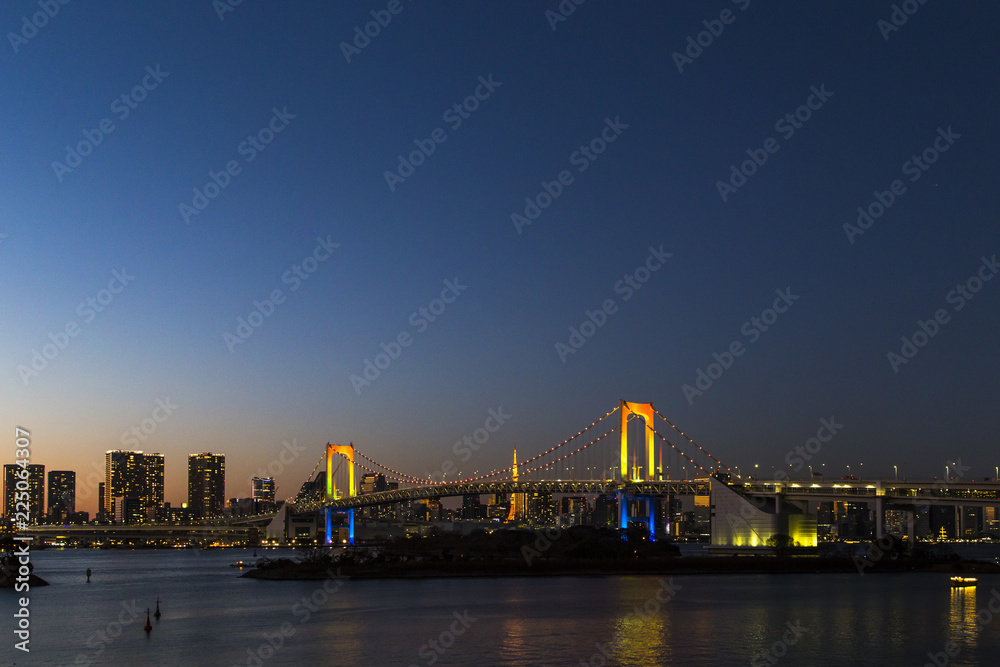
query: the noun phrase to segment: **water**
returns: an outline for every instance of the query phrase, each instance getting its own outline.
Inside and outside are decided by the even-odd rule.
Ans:
[[[519,667],[533,665],[749,665],[755,656],[772,647],[783,665],[925,665],[929,653],[943,652],[950,640],[959,651],[949,665],[996,665],[1000,654],[1000,614],[976,617],[1000,588],[1000,575],[982,576],[976,590],[952,590],[944,574],[707,575],[673,577],[674,597],[656,576],[383,581],[330,582],[328,595],[320,582],[272,582],[240,579],[228,563],[250,557],[244,550],[48,551],[32,553],[37,571],[53,585],[30,591],[31,654],[14,650],[10,614],[16,593],[1,590],[6,619],[0,655],[1,664],[36,665],[343,665],[357,666],[462,665]],[[142,629],[147,606],[152,610],[159,595],[163,614],[148,637]],[[263,636],[266,632],[281,647],[272,652]],[[299,604],[315,595],[315,612]],[[136,618],[128,608],[134,600],[142,614]],[[87,566],[93,569],[92,584],[84,582]],[[645,605],[654,613],[634,613]],[[999,591],[993,608],[1000,610]]]

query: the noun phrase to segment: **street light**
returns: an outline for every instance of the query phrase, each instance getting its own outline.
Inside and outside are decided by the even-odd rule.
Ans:
[[[894,477],[897,481],[898,479],[898,470],[896,465],[894,465]]]

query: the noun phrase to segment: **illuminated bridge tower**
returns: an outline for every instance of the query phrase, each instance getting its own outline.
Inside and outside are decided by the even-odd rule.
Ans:
[[[654,409],[652,403],[632,403],[622,400],[620,407],[621,422],[620,427],[620,476],[622,482],[652,480],[656,480],[654,429]],[[645,523],[649,532],[650,540],[655,540],[654,497],[633,495],[622,492],[617,492],[620,516],[619,528],[626,529],[630,523],[638,522]],[[632,416],[640,417],[644,420],[645,446],[645,467],[641,468],[634,464],[629,468],[627,423]],[[630,505],[638,512],[645,506],[645,515],[629,516]],[[645,470],[645,476],[641,475],[640,470]],[[638,457],[633,456],[633,462]]]
[[[342,497],[342,492],[336,488],[335,473],[346,461],[348,465],[348,486],[346,497],[354,497],[356,493],[354,474],[354,449],[353,444],[345,445],[335,445],[328,443],[326,451],[326,490],[325,497],[326,501],[336,500]],[[327,506],[325,510],[326,520],[326,536],[325,540],[327,545],[332,544],[332,510]],[[353,545],[355,532],[354,517],[354,509],[348,509],[346,512],[348,519],[349,544]],[[341,455],[338,465],[335,469],[333,464],[335,455]]]

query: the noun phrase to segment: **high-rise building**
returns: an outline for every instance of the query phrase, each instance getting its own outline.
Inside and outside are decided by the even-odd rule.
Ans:
[[[145,463],[143,453],[139,451],[117,450],[108,450],[106,454],[105,471],[105,484],[103,500],[105,510],[110,517],[115,511],[114,499],[119,497],[141,499],[145,496]]]
[[[96,519],[99,521],[104,521],[109,517],[105,507],[105,493],[106,483],[102,481],[98,483],[98,509]]]
[[[617,498],[611,494],[601,494],[595,499],[594,520],[594,525],[601,527],[617,527],[619,522]]]
[[[547,525],[552,523],[554,518],[554,511],[555,507],[551,492],[547,491],[536,491],[531,493],[523,494],[526,498],[525,505],[525,514],[527,519],[532,523],[538,525]]]
[[[387,482],[385,476],[381,474],[368,473],[361,477],[360,494],[367,494],[379,492],[387,490]]]
[[[157,453],[146,454],[141,451],[125,450],[108,450],[106,454],[105,481],[100,492],[102,505],[101,509],[109,519],[114,515],[125,516],[128,523],[138,523],[153,520],[156,510],[164,504],[164,455]],[[116,507],[114,498],[127,498],[129,510],[123,514],[120,507]]]
[[[486,519],[486,511],[487,507],[481,504],[481,499],[479,494],[467,494],[462,496],[461,519],[469,521],[477,521]]]
[[[14,519],[16,512],[16,493],[17,489],[16,484],[19,478],[18,473],[20,466],[13,464],[6,464],[3,469],[4,471],[4,477],[3,481],[4,487],[4,501],[3,508],[4,518]],[[27,485],[22,485],[24,491]]]
[[[27,479],[23,479],[20,471],[26,469],[17,464],[5,464],[4,469],[4,516],[13,519],[17,519],[17,493],[27,491],[28,524],[43,524],[44,512],[44,498],[45,484],[44,465],[30,463],[27,467]],[[18,490],[18,481],[27,483],[26,485],[22,483]]]
[[[48,515],[55,520],[60,520],[75,512],[75,471],[49,471],[48,476]]]
[[[276,502],[276,486],[273,478],[267,478],[253,477],[251,481],[251,499],[272,503]]]
[[[145,523],[147,519],[141,498],[119,496],[111,499],[114,507],[113,518],[115,523],[131,525]]]
[[[381,492],[387,490],[387,481],[385,476],[382,474],[369,473],[361,476],[359,493],[363,495],[368,494]],[[383,518],[389,514],[390,510],[389,506],[380,506],[362,508],[361,513],[364,518]]]
[[[188,455],[188,508],[194,518],[203,518],[221,515],[225,506],[225,454],[202,453]]]
[[[144,474],[143,489],[141,500],[142,509],[148,520],[153,520],[157,509],[163,506],[164,502],[164,455],[157,453],[143,454],[143,470]]]

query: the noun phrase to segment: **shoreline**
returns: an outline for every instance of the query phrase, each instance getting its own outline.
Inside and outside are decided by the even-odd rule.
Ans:
[[[491,578],[557,576],[611,576],[765,574],[909,573],[914,572],[948,574],[1000,574],[1000,565],[983,561],[967,560],[936,562],[919,559],[900,559],[875,563],[869,567],[859,567],[854,560],[842,558],[753,556],[724,557],[714,556],[682,556],[668,559],[653,559],[630,563],[612,560],[548,561],[526,564],[524,560],[472,561],[431,561],[384,565],[339,565],[335,562],[304,564],[274,564],[242,573],[239,577],[271,581],[328,579],[333,571],[350,580],[462,578]]]

